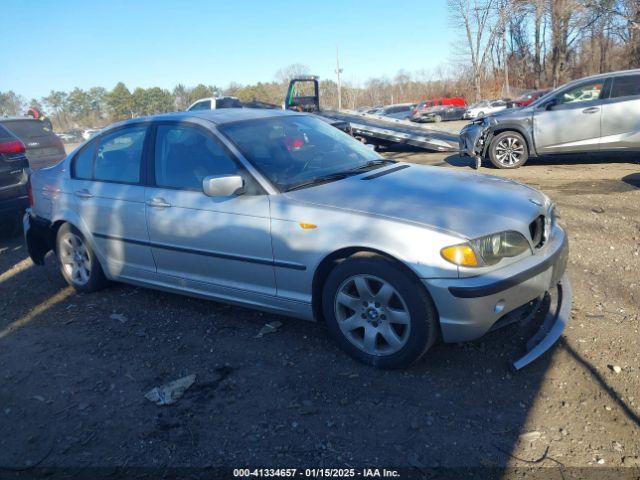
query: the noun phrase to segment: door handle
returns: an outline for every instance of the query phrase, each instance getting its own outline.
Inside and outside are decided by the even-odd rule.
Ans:
[[[587,108],[583,110],[582,109],[582,113],[589,114],[598,112],[601,109],[598,107],[589,107],[591,108]]]
[[[147,201],[147,205],[151,207],[160,208],[166,208],[171,207],[171,204],[166,202],[163,198],[157,197],[155,197]]]
[[[84,199],[92,198],[94,196],[86,189],[81,189],[83,190],[76,191],[74,192],[75,196],[79,198]]]

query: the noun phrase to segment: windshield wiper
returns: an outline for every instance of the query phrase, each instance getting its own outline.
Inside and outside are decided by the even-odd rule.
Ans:
[[[335,173],[319,177],[290,185],[285,190],[287,192],[307,187],[321,184],[339,180],[347,177],[354,174],[351,172],[338,172]]]
[[[348,171],[352,172],[357,172],[370,170],[387,164],[397,163],[397,161],[392,159],[385,158],[383,159],[379,159],[370,161],[363,164]]]
[[[397,163],[397,161],[389,159],[378,159],[367,162],[364,164],[349,170],[330,174],[312,179],[290,185],[284,190],[288,192],[299,189],[343,179],[349,176],[355,175],[363,171],[368,171],[383,165],[393,163]]]

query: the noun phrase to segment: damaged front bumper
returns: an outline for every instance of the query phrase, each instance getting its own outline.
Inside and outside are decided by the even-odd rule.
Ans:
[[[477,122],[471,123],[466,126],[461,130],[459,140],[459,148],[461,155],[477,158],[481,158],[485,156],[487,146],[489,139],[490,125],[483,121],[482,123]]]
[[[510,323],[511,313],[516,312],[540,298],[549,297],[557,291],[553,298],[557,300],[556,308],[550,310],[548,301],[545,305],[547,310],[540,311],[540,303],[532,310],[537,316],[546,315],[539,332],[528,341],[525,355],[513,363],[513,368],[520,369],[540,356],[558,340],[569,319],[572,303],[571,285],[565,274],[568,260],[568,240],[564,231],[556,225],[544,250],[521,262],[517,262],[488,275],[451,279],[423,279],[424,283],[432,297],[438,311],[443,341],[450,343],[471,341]]]
[[[516,371],[521,369],[535,360],[548,350],[557,342],[568,323],[570,316],[573,298],[573,294],[571,284],[567,276],[565,274],[557,285],[556,305],[554,309],[549,310],[546,314],[545,319],[537,333],[527,341],[526,348],[526,353],[518,359],[512,362],[511,366]]]

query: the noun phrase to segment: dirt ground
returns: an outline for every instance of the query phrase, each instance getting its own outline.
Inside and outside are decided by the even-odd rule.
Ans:
[[[570,241],[569,273],[574,287],[574,304],[571,321],[557,347],[517,374],[508,370],[508,361],[521,351],[523,332],[515,325],[465,345],[436,345],[419,364],[403,371],[381,371],[359,364],[342,353],[329,338],[324,326],[206,301],[124,285],[114,285],[97,294],[77,295],[65,284],[50,256],[45,267],[32,266],[20,238],[0,239],[0,478],[101,478],[205,478],[221,478],[226,475],[210,468],[277,467],[402,468],[402,475],[423,478],[443,478],[455,468],[470,468],[455,478],[638,478],[640,462],[640,307],[640,166],[634,158],[570,158],[532,161],[524,168],[507,172],[483,167],[482,172],[512,178],[541,189],[555,200]],[[194,373],[197,381],[175,405],[159,407],[144,398],[149,388]],[[470,171],[469,160],[453,156],[408,152],[389,152],[402,160]],[[265,322],[283,322],[276,332],[256,338]]]

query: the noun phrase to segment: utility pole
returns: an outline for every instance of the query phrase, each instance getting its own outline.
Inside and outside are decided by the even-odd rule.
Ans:
[[[337,75],[337,79],[338,99],[338,110],[342,109],[341,108],[341,85],[340,74],[343,70],[340,68],[339,59],[339,53],[338,46],[336,46],[336,69],[335,71]]]
[[[511,20],[510,13],[507,12],[507,6],[506,2],[501,4],[501,12],[500,12],[502,27],[502,49],[504,65],[504,72],[506,93],[506,97],[510,98],[509,66],[508,64],[509,56],[507,50],[507,23],[510,24]]]

